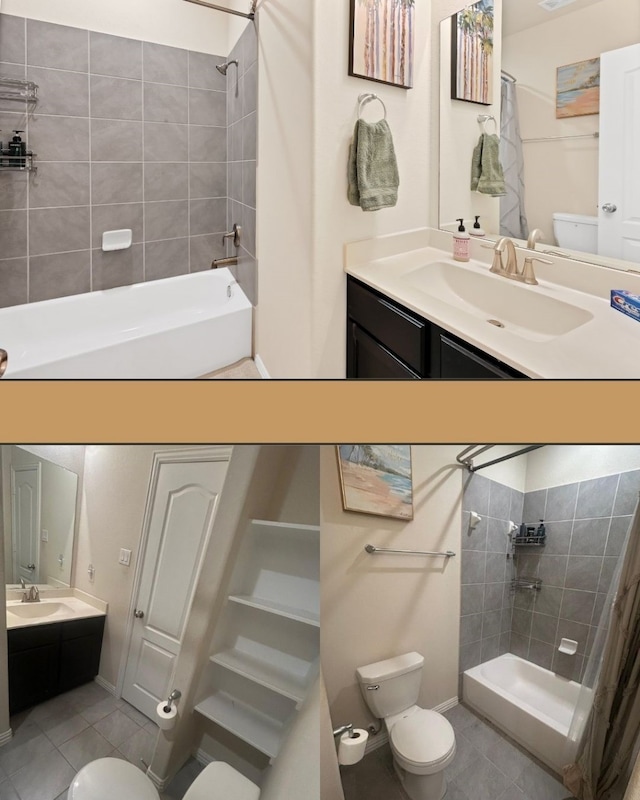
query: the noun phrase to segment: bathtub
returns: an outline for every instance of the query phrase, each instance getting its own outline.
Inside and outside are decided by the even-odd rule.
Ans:
[[[463,673],[463,698],[465,703],[488,719],[555,771],[561,773],[563,766],[573,761],[575,750],[568,742],[568,735],[582,686],[576,682],[565,679],[552,672],[512,654],[504,654]]]
[[[0,345],[8,354],[8,366],[4,377],[18,379],[149,379],[197,378],[251,355],[252,339],[252,306],[228,269],[221,269],[7,308],[0,310]]]

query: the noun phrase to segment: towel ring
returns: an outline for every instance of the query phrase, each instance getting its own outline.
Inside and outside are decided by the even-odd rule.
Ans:
[[[485,114],[480,114],[477,118],[478,122],[482,127],[483,132],[487,132],[485,128],[487,122],[494,122],[494,133],[498,133],[498,127],[497,122],[494,116]]]
[[[362,112],[365,105],[370,102],[377,100],[381,103],[384,110],[384,119],[387,120],[387,110],[385,105],[381,98],[377,95],[373,93],[368,93],[359,95],[358,100],[359,100],[358,119],[361,119]]]

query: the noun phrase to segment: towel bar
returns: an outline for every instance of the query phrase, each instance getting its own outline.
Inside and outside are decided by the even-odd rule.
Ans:
[[[364,548],[367,553],[372,554],[393,554],[431,556],[450,558],[456,556],[455,552],[449,550],[444,552],[428,551],[416,551],[412,550],[379,548],[369,544]]]

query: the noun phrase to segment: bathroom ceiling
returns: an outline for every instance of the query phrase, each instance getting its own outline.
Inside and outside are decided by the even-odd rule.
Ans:
[[[574,13],[597,3],[606,3],[608,0],[576,0],[554,11],[547,11],[539,5],[539,0],[503,0],[503,37],[511,35],[519,31],[525,30],[565,15]]]

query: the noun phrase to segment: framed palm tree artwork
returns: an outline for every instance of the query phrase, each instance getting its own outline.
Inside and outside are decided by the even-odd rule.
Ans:
[[[408,89],[413,87],[415,28],[415,0],[351,0],[349,75],[363,78]]]
[[[493,61],[494,13],[493,0],[481,0],[462,9],[452,16],[452,82],[451,95],[452,99],[487,105],[492,105],[493,89]]]

